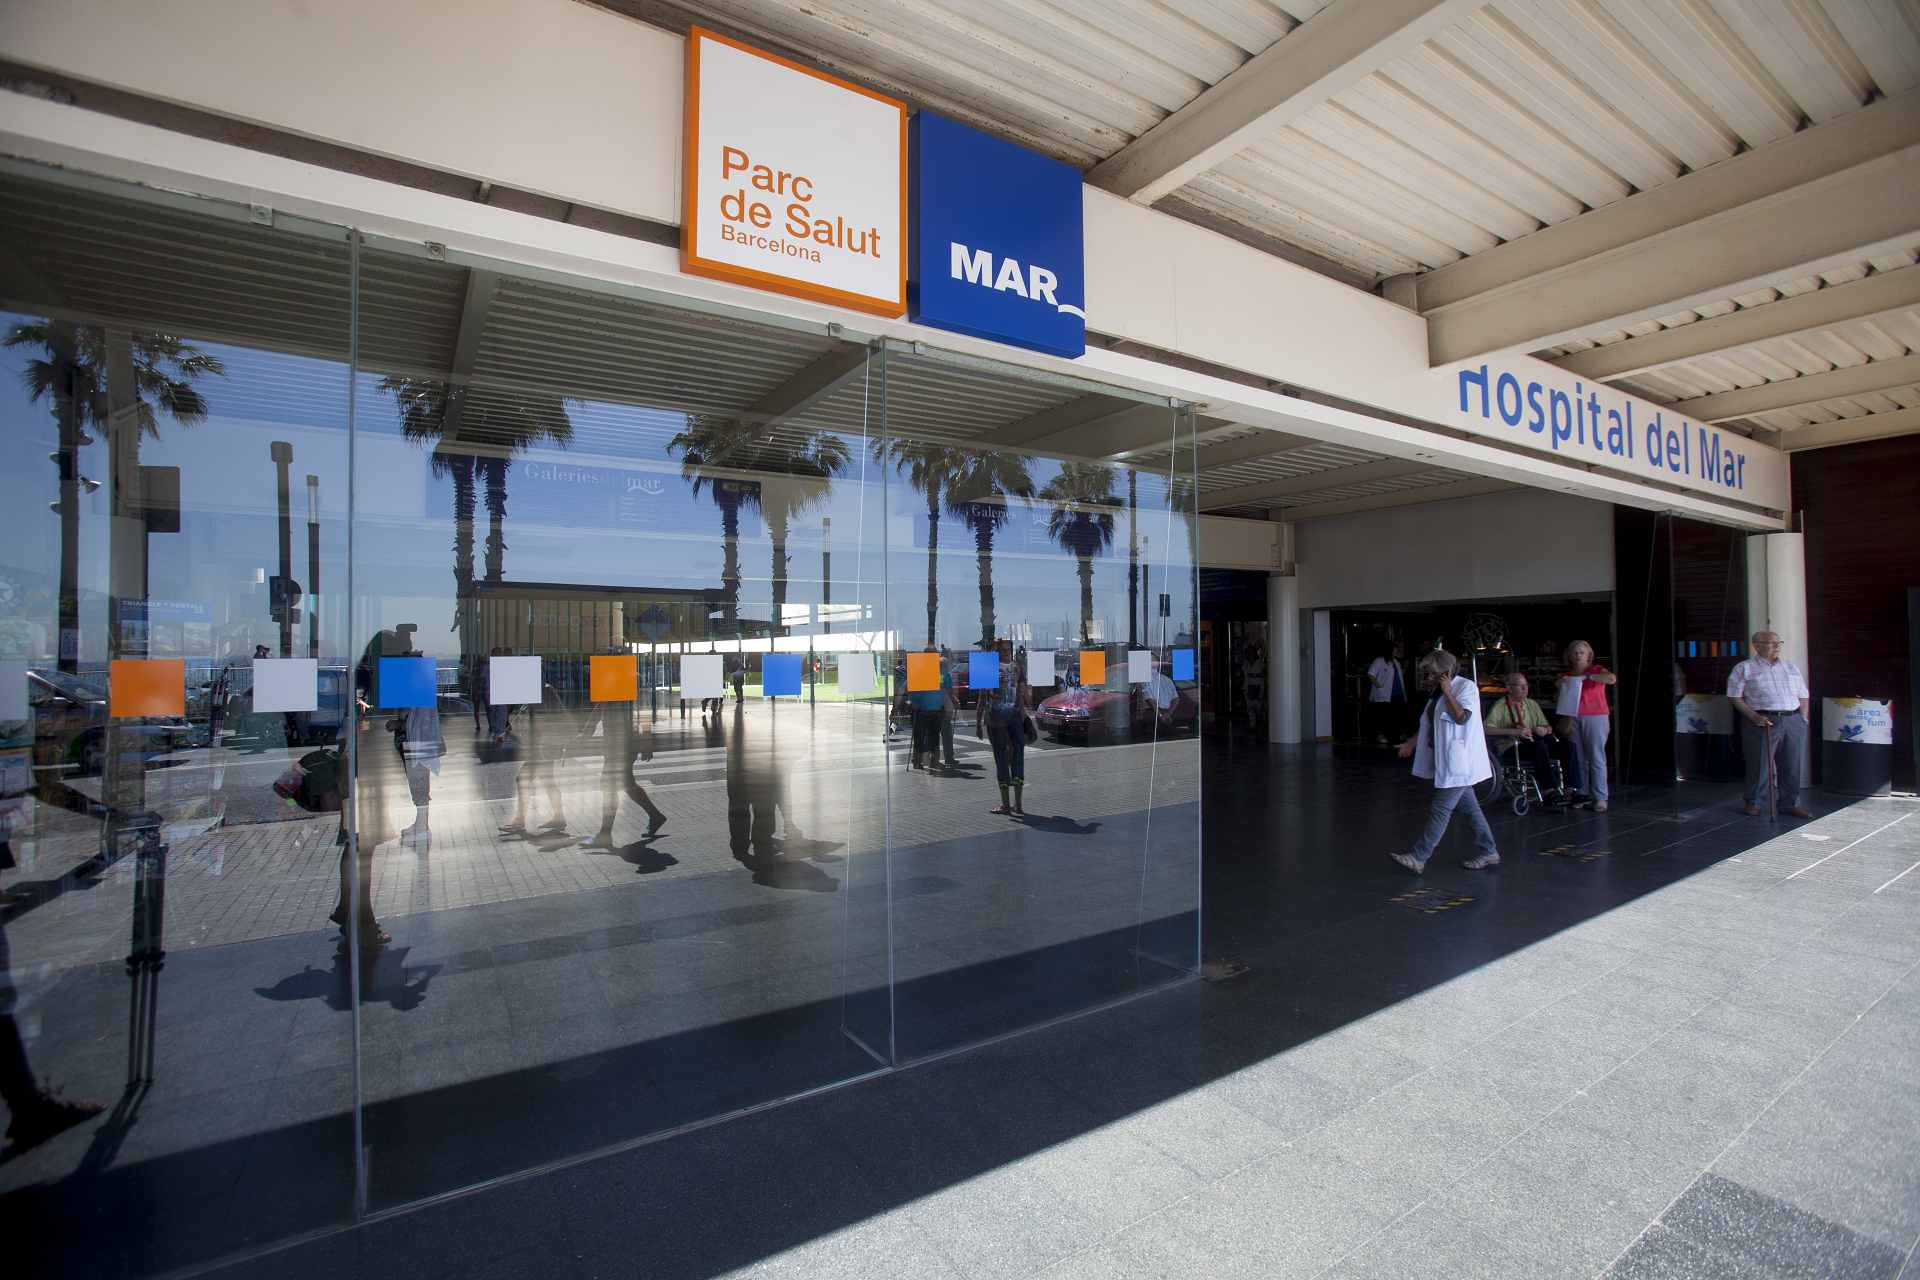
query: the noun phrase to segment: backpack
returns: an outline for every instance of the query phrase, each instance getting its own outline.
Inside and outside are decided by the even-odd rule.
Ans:
[[[312,812],[339,812],[343,807],[340,792],[340,781],[343,761],[338,748],[322,748],[301,758],[296,767],[288,770],[273,786],[274,791],[291,805]]]

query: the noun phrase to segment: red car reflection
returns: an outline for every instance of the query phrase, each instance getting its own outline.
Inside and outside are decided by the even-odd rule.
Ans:
[[[1159,713],[1148,697],[1148,684],[1132,684],[1123,688],[1078,686],[1043,700],[1035,714],[1040,730],[1058,739],[1085,742],[1099,736],[1152,736]],[[1157,728],[1161,735],[1196,728],[1198,716],[1197,681],[1168,681],[1161,677],[1161,683],[1172,687],[1176,694]]]

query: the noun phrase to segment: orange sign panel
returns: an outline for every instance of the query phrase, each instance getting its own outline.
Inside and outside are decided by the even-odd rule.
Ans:
[[[1106,656],[1104,651],[1080,651],[1080,678],[1082,686],[1095,686],[1104,685],[1106,678]]]
[[[906,655],[907,692],[935,691],[941,688],[941,674],[940,656],[936,653],[914,653]]]
[[[184,716],[184,660],[127,659],[109,661],[110,715],[114,717]]]
[[[594,702],[612,702],[633,701],[637,699],[637,671],[635,658],[630,655],[590,655],[590,700]]]
[[[907,113],[904,104],[695,26],[689,33],[682,231],[682,269],[688,272],[890,317],[906,311]]]

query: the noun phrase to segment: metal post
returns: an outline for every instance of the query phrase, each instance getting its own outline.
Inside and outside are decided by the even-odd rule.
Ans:
[[[318,657],[318,630],[317,605],[320,571],[319,476],[309,474],[306,478],[308,498],[308,542],[309,576],[307,598],[307,618],[309,625],[309,657]]]
[[[276,465],[278,508],[279,562],[277,589],[270,589],[270,597],[280,625],[280,657],[292,657],[292,631],[294,620],[294,591],[291,579],[291,525],[289,468],[293,454],[291,443],[275,440],[270,446],[271,456]]]

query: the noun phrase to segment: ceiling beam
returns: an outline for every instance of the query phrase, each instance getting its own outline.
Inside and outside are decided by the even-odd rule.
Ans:
[[[1773,411],[1797,408],[1825,401],[1872,393],[1920,383],[1920,353],[1897,357],[1674,402],[1662,407],[1704,422],[1717,423]]]
[[[469,270],[466,290],[449,372],[449,392],[436,452],[448,452],[445,446],[459,440],[466,398],[470,388],[481,339],[499,276],[497,272],[474,268]]]
[[[1140,407],[1140,402],[1134,399],[1100,394],[1090,394],[1032,415],[1027,418],[989,430],[965,442],[970,446],[993,447],[1016,447]]]
[[[1206,511],[1250,504],[1270,503],[1276,499],[1338,487],[1393,479],[1443,469],[1434,462],[1413,462],[1397,458],[1387,458],[1379,461],[1315,472],[1304,475],[1201,493],[1199,500],[1200,509]]]
[[[1812,449],[1920,433],[1920,408],[1905,408],[1897,411],[1867,415],[1800,427],[1781,434],[1780,447],[1789,453]]]
[[[1409,490],[1316,504],[1284,508],[1280,519],[1286,523],[1296,523],[1305,520],[1519,490],[1529,486],[1496,479],[1473,479]]]
[[[1336,0],[1087,172],[1087,182],[1146,206],[1340,92],[1470,13],[1476,5],[1465,0]]]
[[[1628,377],[1711,354],[1858,321],[1873,319],[1920,305],[1920,267],[1913,267],[1830,286],[1800,295],[1557,358],[1550,363],[1577,376],[1599,381]]]
[[[1197,466],[1203,472],[1211,468],[1222,467],[1257,458],[1265,457],[1326,443],[1318,440],[1273,430],[1262,430],[1257,434],[1247,437],[1203,446],[1198,453]]]
[[[1430,359],[1435,366],[1498,351],[1529,350],[1630,324],[1920,243],[1920,89],[1915,89],[1687,176],[1424,274],[1416,286],[1420,308],[1429,320]]]

